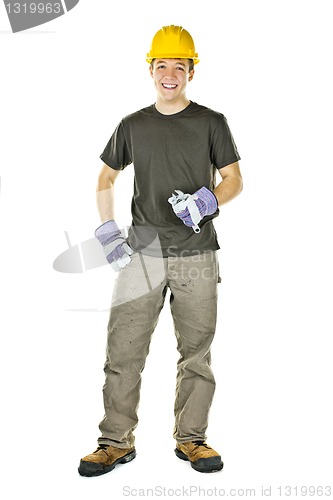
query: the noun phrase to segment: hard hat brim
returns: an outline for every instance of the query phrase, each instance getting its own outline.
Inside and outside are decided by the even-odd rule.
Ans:
[[[192,57],[188,55],[170,54],[172,53],[166,54],[157,54],[152,57],[149,52],[146,58],[146,62],[151,63],[153,59],[192,59],[194,63],[195,64],[199,63],[200,59],[196,56],[198,55],[196,54]]]

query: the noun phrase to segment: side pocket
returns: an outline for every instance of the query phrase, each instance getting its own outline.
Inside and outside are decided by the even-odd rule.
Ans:
[[[216,253],[216,257],[217,273],[217,282],[218,284],[222,282],[222,277],[221,279],[220,273],[219,258],[217,252]]]

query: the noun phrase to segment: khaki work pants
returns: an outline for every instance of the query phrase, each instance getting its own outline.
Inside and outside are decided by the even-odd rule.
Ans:
[[[177,365],[176,392],[174,410],[175,418],[174,437],[178,443],[206,438],[206,429],[208,425],[208,415],[215,389],[215,381],[210,365],[210,348],[215,333],[217,306],[217,283],[219,282],[218,259],[216,251],[210,251],[193,256],[160,258],[134,253],[131,262],[120,271],[115,283],[108,327],[108,335],[105,367],[105,381],[103,392],[105,415],[99,426],[102,435],[98,440],[99,444],[105,443],[120,448],[126,448],[135,445],[133,432],[138,423],[137,410],[139,402],[141,381],[141,373],[144,368],[152,334],[157,324],[168,288],[170,289],[170,305],[180,358]]]

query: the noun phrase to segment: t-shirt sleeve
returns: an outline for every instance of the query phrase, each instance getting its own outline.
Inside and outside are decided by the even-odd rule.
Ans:
[[[100,157],[105,164],[112,168],[116,170],[122,170],[128,165],[133,162],[130,153],[126,140],[123,124],[121,121],[112,135]]]
[[[219,169],[230,164],[240,160],[240,156],[238,152],[237,148],[226,119],[224,115],[221,114],[216,124],[212,137],[211,155],[212,163]]]

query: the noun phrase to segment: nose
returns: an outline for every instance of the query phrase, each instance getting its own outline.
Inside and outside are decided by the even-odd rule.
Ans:
[[[164,77],[165,76],[167,78],[174,78],[175,76],[175,72],[173,68],[166,68],[165,73]]]

